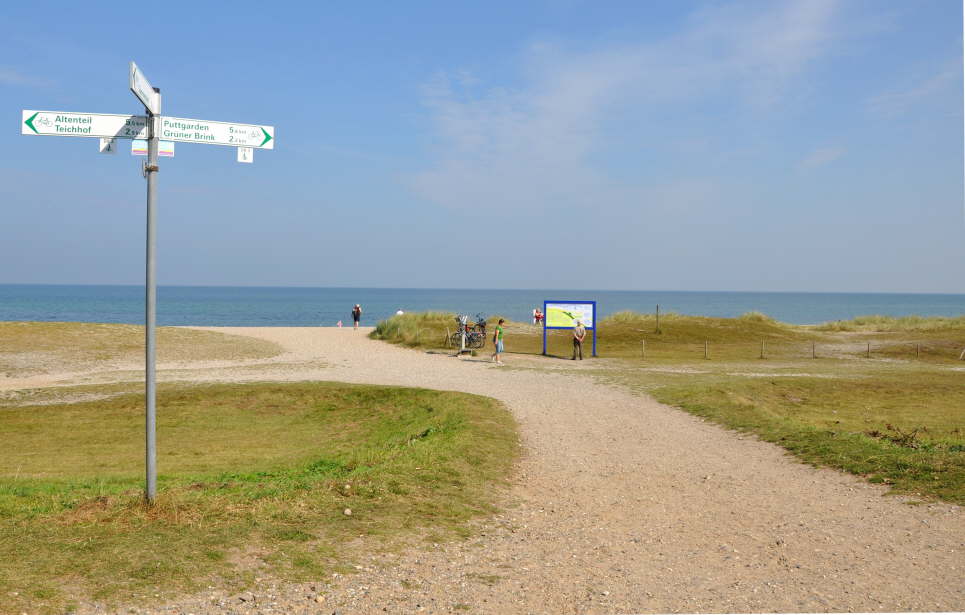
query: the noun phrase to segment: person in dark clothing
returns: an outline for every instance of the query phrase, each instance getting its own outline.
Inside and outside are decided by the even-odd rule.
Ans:
[[[362,312],[362,309],[359,304],[355,304],[352,310],[352,315],[354,323],[354,329],[356,330],[358,329],[361,316]]]

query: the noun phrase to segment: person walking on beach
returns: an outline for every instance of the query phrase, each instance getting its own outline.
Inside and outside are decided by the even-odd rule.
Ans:
[[[501,356],[504,350],[504,343],[503,338],[504,334],[503,327],[504,319],[499,319],[494,331],[493,341],[495,350],[492,356],[492,361],[499,365],[502,365]]]
[[[582,352],[583,344],[586,334],[586,329],[581,322],[582,321],[577,320],[573,332],[573,355],[572,360],[576,360],[579,354],[579,360],[583,360],[583,356]]]
[[[362,311],[360,304],[355,304],[352,310],[352,315],[354,323],[354,329],[358,330],[360,320]]]

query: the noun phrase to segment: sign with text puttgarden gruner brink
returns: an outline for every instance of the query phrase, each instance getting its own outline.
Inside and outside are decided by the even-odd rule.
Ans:
[[[274,145],[274,127],[171,117],[163,116],[160,120],[160,129],[159,138],[165,140],[242,147],[273,149]]]
[[[546,302],[545,321],[546,327],[553,328],[573,328],[578,320],[588,329],[594,328],[595,307],[595,303],[578,303]]]

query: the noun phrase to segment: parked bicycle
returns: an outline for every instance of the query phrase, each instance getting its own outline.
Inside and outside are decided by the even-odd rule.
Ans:
[[[465,344],[466,348],[475,349],[484,348],[486,341],[486,321],[484,315],[476,314],[476,323],[470,324],[468,315],[461,315],[456,317],[457,325],[457,330],[450,336],[450,344],[457,348],[461,347],[461,338],[464,331],[466,335],[466,340]]]

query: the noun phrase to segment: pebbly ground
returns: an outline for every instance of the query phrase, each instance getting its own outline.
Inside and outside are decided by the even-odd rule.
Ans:
[[[487,395],[505,402],[519,422],[525,451],[501,514],[480,524],[480,533],[467,541],[434,545],[419,543],[398,553],[360,556],[356,573],[302,584],[284,584],[266,578],[244,595],[217,589],[145,610],[158,613],[287,612],[334,613],[564,613],[882,611],[960,611],[965,609],[965,522],[960,508],[943,504],[910,505],[905,499],[883,496],[884,490],[842,473],[809,467],[790,458],[779,447],[734,433],[642,396],[596,382],[580,372],[589,366],[558,361],[559,370],[513,369],[547,360],[507,355],[505,367],[400,348],[367,339],[366,330],[315,328],[227,328],[218,330],[281,343],[287,353],[262,363],[178,365],[171,379],[234,381],[313,379],[426,387]]]

